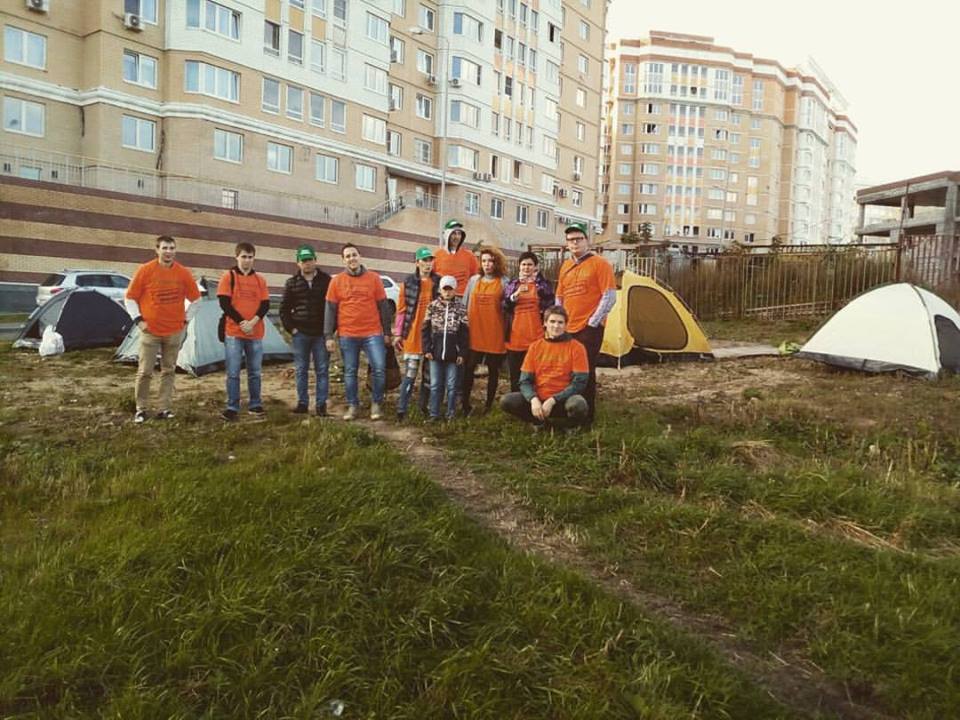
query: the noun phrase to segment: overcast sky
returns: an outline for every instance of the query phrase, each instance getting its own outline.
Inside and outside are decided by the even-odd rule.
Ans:
[[[960,4],[954,0],[913,0],[903,3],[881,3],[864,0],[803,0],[797,3],[780,0],[687,0],[653,3],[636,0],[613,0],[608,17],[609,40],[646,36],[651,29],[714,36],[716,43],[761,57],[773,59],[790,68],[812,57],[823,69],[849,103],[848,114],[858,129],[857,183],[874,184],[945,170],[960,170],[960,68],[955,51],[960,20]]]

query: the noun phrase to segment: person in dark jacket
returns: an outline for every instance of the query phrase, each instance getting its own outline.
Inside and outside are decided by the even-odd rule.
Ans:
[[[526,251],[519,256],[519,277],[507,283],[503,293],[504,325],[511,392],[519,392],[521,369],[527,350],[533,342],[543,337],[543,312],[555,304],[555,296],[552,284],[539,273],[539,258],[532,252]]]
[[[394,329],[394,346],[396,354],[403,359],[403,376],[399,390],[396,412],[398,421],[404,420],[418,373],[422,371],[420,402],[421,415],[426,416],[429,390],[428,363],[423,363],[422,330],[428,305],[439,296],[440,276],[433,272],[434,254],[429,247],[421,247],[415,252],[416,270],[403,280],[400,287],[399,300]]]
[[[447,419],[452,419],[456,412],[459,369],[463,364],[469,349],[469,340],[466,309],[456,294],[457,280],[448,274],[440,279],[440,297],[430,303],[427,310],[422,331],[422,347],[425,358],[430,361],[430,417],[434,422],[440,419],[441,398],[445,388],[447,400]]]
[[[297,403],[294,413],[307,414],[309,407],[309,372],[312,358],[316,376],[315,408],[317,416],[324,417],[327,413],[329,355],[324,340],[324,326],[325,298],[331,277],[317,267],[315,249],[309,245],[301,245],[296,252],[296,260],[300,270],[286,281],[279,313],[283,327],[292,335],[296,381]]]

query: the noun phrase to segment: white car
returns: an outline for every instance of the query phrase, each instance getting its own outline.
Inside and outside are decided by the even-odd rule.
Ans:
[[[90,287],[122,304],[126,290],[130,282],[130,278],[118,272],[102,270],[66,270],[50,275],[38,286],[36,300],[38,306],[43,305],[56,294],[75,287]]]
[[[399,300],[400,285],[387,275],[379,275],[383,284],[387,298],[392,303],[394,312],[396,312]]]

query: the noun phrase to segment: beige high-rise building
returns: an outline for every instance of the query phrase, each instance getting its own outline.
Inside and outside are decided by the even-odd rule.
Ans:
[[[608,47],[600,210],[604,226],[604,239],[616,239],[628,233],[638,233],[692,252],[715,252],[735,241],[744,244],[769,244],[774,235],[787,245],[850,241],[855,223],[850,203],[854,194],[856,128],[845,114],[846,102],[819,67],[811,61],[801,69],[788,69],[779,63],[715,44],[711,37],[652,31],[647,39],[621,41]]]
[[[3,48],[0,70],[2,172],[25,178],[75,184],[243,210],[357,224],[360,217],[392,218],[410,209],[436,210],[442,194],[445,206],[434,218],[460,217],[477,235],[514,249],[553,240],[568,218],[593,221],[597,202],[603,56],[607,0],[478,0],[468,4],[434,0],[10,0],[0,10]],[[419,221],[409,231],[434,236],[440,228]]]

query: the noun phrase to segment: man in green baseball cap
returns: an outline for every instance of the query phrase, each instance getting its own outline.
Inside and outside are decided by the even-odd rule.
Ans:
[[[479,273],[480,269],[479,261],[472,251],[463,247],[466,235],[462,222],[456,219],[451,219],[445,224],[442,248],[436,252],[434,270],[439,276],[450,275],[457,279],[457,295],[462,296],[465,292],[470,277]]]
[[[312,359],[316,374],[315,411],[318,417],[326,416],[329,381],[328,375],[329,355],[324,341],[325,299],[331,277],[317,267],[315,250],[310,244],[302,244],[295,250],[295,258],[300,270],[286,281],[280,307],[279,314],[284,328],[291,334],[294,354],[297,400],[295,413],[304,414],[309,411],[309,372]]]

